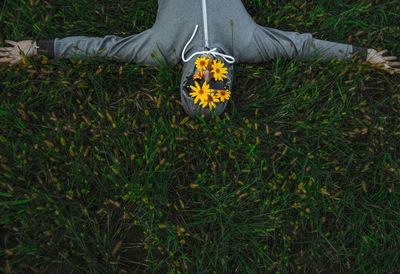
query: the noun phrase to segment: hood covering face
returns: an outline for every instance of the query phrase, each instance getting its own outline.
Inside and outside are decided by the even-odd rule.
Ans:
[[[180,87],[181,100],[183,107],[185,111],[189,116],[193,118],[197,115],[203,115],[205,119],[210,119],[212,111],[217,115],[221,115],[224,111],[227,106],[228,101],[220,102],[215,103],[217,107],[210,110],[208,106],[204,108],[199,103],[195,104],[194,102],[194,98],[189,95],[191,91],[190,85],[194,86],[193,75],[196,73],[195,58],[192,58],[189,62],[185,62],[183,68]],[[233,64],[226,63],[223,59],[217,58],[224,63],[224,66],[228,69],[227,78],[224,79],[224,81],[218,81],[210,80],[209,83],[211,89],[228,89],[232,93],[234,74],[234,69]],[[221,49],[217,49],[218,51],[222,53]]]
[[[218,115],[222,114],[228,103],[226,100],[223,102],[216,102],[216,109],[210,110],[209,106],[207,106],[195,104],[195,100],[197,103],[198,97],[194,99],[189,95],[191,87],[190,86],[194,84],[193,80],[193,76],[196,72],[196,66],[193,57],[197,55],[206,56],[211,54],[214,58],[211,59],[219,59],[227,70],[222,74],[226,74],[226,78],[221,76],[224,81],[215,81],[209,77],[201,77],[203,82],[207,80],[211,90],[216,90],[227,89],[232,93],[233,71],[233,65],[235,62],[235,57],[222,53],[221,48],[216,48],[210,49],[208,33],[207,0],[202,0],[203,23],[204,37],[204,47],[207,51],[200,51],[193,53],[190,57],[185,58],[186,49],[192,41],[196,34],[199,26],[197,24],[192,35],[182,51],[182,59],[184,63],[180,89],[182,105],[188,115],[193,118],[198,114],[203,115],[205,119],[209,119],[211,116],[211,111]],[[220,80],[219,76],[216,77]],[[220,91],[219,95],[221,95]]]

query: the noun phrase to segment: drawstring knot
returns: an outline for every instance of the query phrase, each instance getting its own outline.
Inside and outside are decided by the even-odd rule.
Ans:
[[[223,58],[227,63],[232,64],[235,62],[235,58],[229,55],[224,54],[217,52],[217,48],[210,49],[205,51],[199,51],[194,53],[187,58],[185,58],[185,55],[187,48],[192,41],[196,34],[197,33],[198,25],[196,25],[196,27],[191,37],[187,43],[186,44],[182,52],[181,56],[183,61],[186,62],[190,61],[194,56],[199,55],[210,54],[216,57],[218,56]]]

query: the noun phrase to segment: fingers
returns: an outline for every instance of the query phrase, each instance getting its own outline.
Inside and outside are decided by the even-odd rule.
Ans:
[[[393,69],[389,70],[385,70],[388,72],[393,75],[393,74],[398,73],[400,73],[400,69]]]
[[[395,56],[390,56],[386,57],[384,57],[382,58],[386,61],[392,61],[397,60],[397,57]]]
[[[19,59],[13,58],[0,58],[0,66],[2,63],[7,64],[10,66],[14,66],[18,64],[20,61]]]
[[[13,58],[5,57],[1,58],[0,59],[0,63],[11,63],[13,60]]]
[[[400,62],[388,62],[387,64],[392,67],[400,67]]]
[[[4,52],[0,51],[0,57],[5,57],[10,56],[10,52]]]
[[[9,40],[5,40],[5,42],[14,46],[15,46],[19,43],[14,41]]]
[[[393,67],[388,64],[385,63],[382,67],[382,65],[378,67],[378,68],[383,70],[391,74],[398,73],[400,73],[400,68]]]
[[[14,48],[12,47],[0,47],[0,52],[5,52],[10,51]]]
[[[379,52],[377,52],[377,55],[382,55],[388,52],[388,50],[384,49],[386,50],[383,50]]]

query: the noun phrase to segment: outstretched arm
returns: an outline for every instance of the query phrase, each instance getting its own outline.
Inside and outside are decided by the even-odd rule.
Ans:
[[[0,63],[8,63],[12,65],[18,64],[24,54],[29,57],[39,54],[45,55],[51,58],[69,58],[75,56],[93,56],[95,55],[107,57],[119,62],[133,62],[139,64],[157,64],[157,60],[151,56],[155,45],[151,28],[149,30],[123,38],[115,35],[108,35],[104,37],[73,36],[62,38],[56,38],[52,40],[40,40],[36,41],[28,40],[17,42],[5,40],[13,47],[0,47]]]
[[[250,48],[243,56],[244,62],[255,63],[260,63],[275,59],[279,57],[294,59],[295,58],[305,58],[313,56],[319,56],[325,59],[329,59],[334,58],[344,60],[350,59],[356,55],[363,60],[367,61],[391,73],[400,72],[399,66],[399,62],[393,62],[398,58],[391,56],[386,58],[382,55],[387,51],[377,52],[372,49],[354,46],[349,44],[327,41],[314,38],[310,33],[301,34],[297,32],[286,31],[265,27],[258,25],[254,31],[253,38],[249,46]]]

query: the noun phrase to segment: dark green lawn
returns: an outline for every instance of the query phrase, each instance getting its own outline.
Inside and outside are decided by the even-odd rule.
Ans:
[[[241,65],[236,67],[237,83],[224,115],[206,122],[201,119],[189,119],[180,104],[179,87],[181,67],[159,68],[112,62],[100,58],[61,60],[48,60],[42,55],[16,67],[0,66],[0,269],[6,273],[327,273],[397,273],[400,257],[400,76],[393,76],[364,65],[359,61],[280,60],[259,66]],[[259,24],[287,30],[313,33],[316,38],[390,50],[392,54],[400,54],[400,6],[398,0],[353,1],[331,0],[310,1],[246,0],[246,7]],[[103,36],[110,34],[125,36],[142,31],[153,25],[157,9],[156,0],[110,1],[72,0],[68,1],[4,0],[0,5],[0,46],[4,40],[41,39],[74,35]]]

